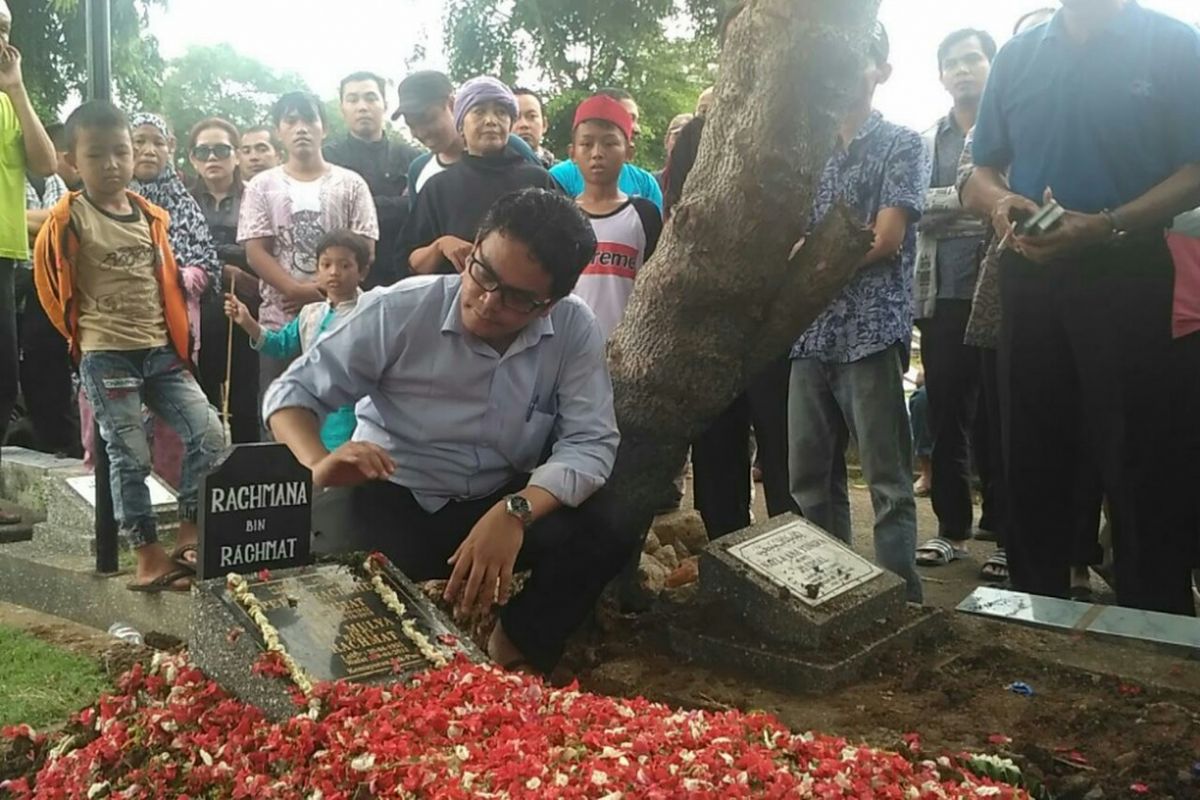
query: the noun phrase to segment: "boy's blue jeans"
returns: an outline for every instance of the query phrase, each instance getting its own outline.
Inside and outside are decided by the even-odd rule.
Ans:
[[[197,519],[199,482],[225,448],[224,435],[216,410],[212,407],[192,374],[170,346],[145,350],[88,352],[83,355],[79,370],[83,388],[92,407],[109,455],[114,512],[120,529],[135,548],[157,542],[156,520],[145,481],[151,470],[151,453],[142,419],[143,402],[179,434],[185,448],[178,496],[180,519],[193,522]]]

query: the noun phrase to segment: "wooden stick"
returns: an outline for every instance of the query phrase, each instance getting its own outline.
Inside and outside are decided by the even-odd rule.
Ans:
[[[232,442],[230,411],[232,353],[234,333],[234,322],[233,317],[229,317],[228,324],[226,369],[222,400],[223,404],[222,415],[224,423],[227,441]],[[236,298],[236,270],[231,275],[231,292]]]

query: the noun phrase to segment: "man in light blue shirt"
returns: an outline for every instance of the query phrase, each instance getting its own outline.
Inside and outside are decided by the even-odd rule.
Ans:
[[[661,213],[663,209],[663,197],[661,188],[653,173],[627,162],[622,168],[618,182],[618,190],[631,197],[642,197],[655,203]],[[569,158],[550,168],[550,174],[569,197],[577,197],[584,192],[584,179],[579,167]],[[608,88],[599,90],[596,94],[606,95],[618,101],[630,114],[634,123],[634,137],[640,133],[638,122],[640,113],[637,103],[629,93],[621,89]],[[632,158],[632,147],[628,157]]]
[[[465,613],[488,607],[496,597],[503,607],[488,652],[502,666],[528,665],[547,673],[560,658],[564,641],[590,613],[601,591],[631,556],[637,537],[608,526],[605,501],[597,494],[610,475],[619,443],[603,337],[589,308],[570,293],[597,246],[590,226],[569,199],[555,192],[531,189],[503,196],[488,213],[462,276],[423,276],[363,296],[355,313],[302,356],[266,393],[264,415],[277,439],[287,444],[321,487],[341,487],[320,495],[313,510],[318,550],[379,549],[414,581],[450,577],[445,596]],[[320,444],[319,419],[343,405],[357,403],[355,439],[331,453]],[[507,603],[513,568],[533,569],[524,591]]]

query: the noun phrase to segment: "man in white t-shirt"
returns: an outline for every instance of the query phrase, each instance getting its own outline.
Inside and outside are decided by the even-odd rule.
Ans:
[[[305,92],[291,92],[280,97],[272,111],[278,137],[290,156],[286,164],[261,173],[246,186],[239,218],[238,241],[246,247],[247,261],[261,280],[260,324],[271,330],[282,328],[305,305],[323,299],[314,281],[316,273],[316,244],[325,233],[344,227],[370,240],[372,256],[379,233],[377,215],[368,185],[357,173],[327,163],[321,154],[325,131],[324,109],[317,98]],[[260,394],[288,364],[264,357],[260,358]]]

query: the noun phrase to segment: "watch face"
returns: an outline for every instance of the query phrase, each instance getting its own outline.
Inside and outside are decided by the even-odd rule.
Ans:
[[[520,495],[513,495],[508,498],[507,505],[507,509],[510,513],[523,519],[527,519],[532,513],[532,509],[528,499]]]

